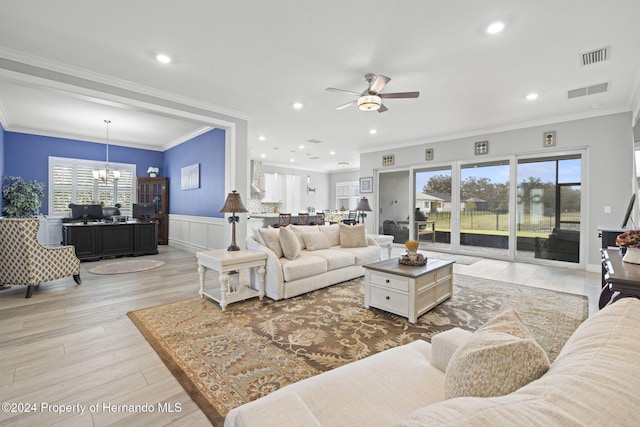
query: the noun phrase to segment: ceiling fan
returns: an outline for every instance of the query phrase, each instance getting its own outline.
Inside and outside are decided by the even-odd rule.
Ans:
[[[389,110],[386,106],[382,104],[382,99],[389,98],[416,98],[420,95],[418,91],[411,92],[379,93],[391,79],[382,75],[376,75],[372,73],[365,74],[365,80],[369,83],[369,87],[361,93],[330,87],[325,89],[328,91],[351,94],[359,97],[358,99],[345,104],[341,105],[336,108],[338,110],[344,109],[352,105],[356,104],[360,110],[367,111],[377,111],[381,113]]]

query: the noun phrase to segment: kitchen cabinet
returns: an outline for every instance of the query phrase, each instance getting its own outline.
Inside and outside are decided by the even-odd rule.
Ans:
[[[301,187],[301,177],[296,175],[290,175],[272,174],[264,173],[264,183],[265,195],[261,202],[264,203],[278,203],[280,212],[284,212],[296,214],[300,211]]]

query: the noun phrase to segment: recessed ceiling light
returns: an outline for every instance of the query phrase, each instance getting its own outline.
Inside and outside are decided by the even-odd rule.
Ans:
[[[266,158],[266,154],[264,153],[262,153],[261,156],[261,158]]]
[[[377,133],[377,130],[376,129],[372,129],[368,132],[372,135],[373,135]]]
[[[293,108],[296,109],[302,109],[303,105],[301,102],[296,102],[293,104]]]
[[[303,149],[306,147],[302,144],[300,144],[299,147],[299,149]]]
[[[263,135],[259,136],[258,138],[260,141],[264,141],[266,140],[265,136],[261,136]]]
[[[537,99],[539,95],[536,93],[531,93],[526,96],[527,101],[528,100],[533,100]]]
[[[340,168],[347,168],[349,165],[349,163],[347,162],[339,162],[338,165]]]
[[[331,155],[335,155],[336,154],[335,151],[332,150],[332,152],[331,150],[329,154]]]
[[[156,57],[157,61],[158,61],[164,64],[168,64],[171,63],[172,59],[168,55],[164,54],[157,54]]]
[[[500,32],[504,29],[504,23],[500,22],[495,22],[490,25],[489,26],[486,31],[490,34],[496,34]]]
[[[289,158],[291,159],[288,161],[293,162],[296,160],[294,158]]]

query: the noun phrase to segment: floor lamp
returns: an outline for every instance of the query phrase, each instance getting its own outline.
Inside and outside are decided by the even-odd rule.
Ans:
[[[239,217],[234,214],[237,213],[248,212],[242,202],[240,195],[234,190],[228,194],[226,201],[220,212],[233,214],[228,218],[228,222],[232,224],[232,238],[231,245],[226,249],[229,251],[239,251],[240,249],[236,244],[236,224],[239,220]]]

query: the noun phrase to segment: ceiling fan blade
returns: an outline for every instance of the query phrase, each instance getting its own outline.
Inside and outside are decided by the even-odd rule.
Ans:
[[[382,103],[380,107],[377,111],[379,112],[377,113],[382,113],[389,110],[388,109],[384,104],[383,105]]]
[[[375,80],[371,85],[369,89],[369,93],[372,94],[378,94],[391,79],[390,78],[383,75],[378,75]]]
[[[325,89],[327,90],[325,91],[329,91],[341,93],[345,93],[353,95],[359,96],[362,94],[357,92],[347,90],[339,89],[331,87],[329,87]]]
[[[347,108],[352,105],[356,104],[357,100],[356,100],[349,102],[345,104],[341,105],[337,107],[336,106],[336,110],[341,110]]]
[[[391,93],[379,94],[377,95],[381,98],[415,98],[419,97],[419,91],[416,91],[412,92],[405,92]]]

